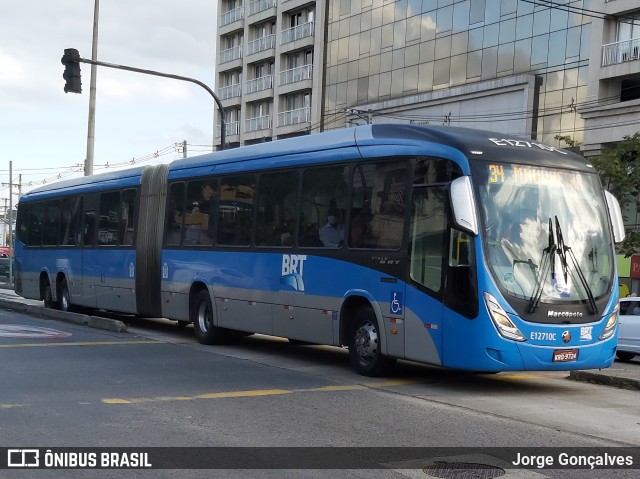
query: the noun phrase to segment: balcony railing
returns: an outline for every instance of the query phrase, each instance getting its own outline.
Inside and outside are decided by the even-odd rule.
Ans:
[[[248,43],[247,48],[247,54],[250,55],[262,51],[269,49],[275,48],[275,34],[271,34],[257,39],[252,41]]]
[[[223,13],[220,16],[220,26],[225,26],[243,18],[244,8],[241,6]]]
[[[281,31],[281,44],[285,44],[300,39],[314,35],[314,22],[312,21]]]
[[[267,115],[268,116],[263,116],[251,118],[245,120],[245,131],[248,132],[271,128],[271,117]]]
[[[603,45],[602,50],[602,67],[640,59],[640,38],[639,38]]]
[[[246,93],[248,94],[272,88],[273,82],[272,75],[268,75],[254,79],[250,80],[246,81]]]
[[[263,11],[276,6],[276,0],[257,0],[249,2],[249,16]]]
[[[311,107],[305,107],[299,109],[291,110],[280,113],[279,114],[278,122],[279,126],[284,126],[306,122],[310,122],[311,118]]]
[[[220,52],[220,64],[242,58],[242,46],[236,46]]]
[[[218,95],[222,101],[227,99],[241,96],[241,83],[236,83],[238,84],[234,84],[219,88]]]
[[[231,122],[226,122],[225,134],[226,136],[239,135],[239,122],[237,121],[229,121]],[[217,126],[217,136],[220,137],[221,135],[221,126],[219,123]]]
[[[297,82],[304,80],[308,80],[312,78],[313,65],[309,64],[298,67],[284,71],[280,72],[280,85],[284,85]]]

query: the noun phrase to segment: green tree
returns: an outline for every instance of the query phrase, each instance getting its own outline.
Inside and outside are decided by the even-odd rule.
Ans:
[[[630,136],[626,136],[612,148],[599,156],[589,159],[598,172],[604,188],[612,193],[619,201],[623,212],[630,209],[635,212],[640,209],[640,132]],[[634,218],[624,218],[627,225],[625,241],[619,247],[619,252],[628,257],[635,253],[640,252],[640,232]]]

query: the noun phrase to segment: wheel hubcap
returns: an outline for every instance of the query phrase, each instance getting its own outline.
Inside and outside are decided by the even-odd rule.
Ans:
[[[375,357],[377,353],[378,337],[376,327],[370,322],[368,321],[359,327],[355,334],[355,347],[357,355],[363,363],[371,362]]]
[[[212,311],[210,307],[206,304],[201,304],[198,311],[198,323],[201,331],[206,332],[210,329],[212,322],[213,317],[212,316]]]

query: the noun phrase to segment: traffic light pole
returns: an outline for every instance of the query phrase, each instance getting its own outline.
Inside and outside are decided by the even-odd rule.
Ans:
[[[76,60],[81,63],[85,63],[93,65],[135,72],[145,74],[168,78],[195,83],[203,88],[212,96],[218,107],[220,113],[221,125],[221,132],[220,136],[221,142],[221,149],[225,150],[226,134],[226,123],[224,110],[221,102],[217,96],[207,85],[200,81],[195,79],[178,75],[159,72],[155,71],[120,65],[97,61],[81,58]]]

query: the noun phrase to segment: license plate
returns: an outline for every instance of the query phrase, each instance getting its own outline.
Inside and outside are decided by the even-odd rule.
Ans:
[[[576,361],[578,357],[578,349],[566,349],[562,350],[555,350],[553,353],[553,362],[565,362]]]

